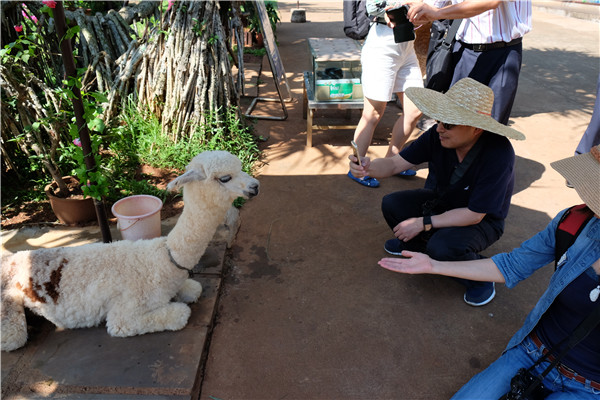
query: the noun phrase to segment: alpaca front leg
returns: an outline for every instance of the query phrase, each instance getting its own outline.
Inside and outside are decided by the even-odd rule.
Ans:
[[[25,313],[22,296],[13,296],[10,290],[2,293],[1,308],[0,313],[1,317],[0,326],[0,349],[3,351],[13,351],[25,345],[27,341],[27,326]]]
[[[198,282],[194,280],[190,279],[186,279],[185,281],[179,290],[175,298],[178,301],[186,303],[192,303],[198,300],[198,299],[202,293],[202,285]]]
[[[108,313],[107,320],[107,331],[112,336],[125,337],[160,331],[169,330],[175,331],[184,328],[188,320],[192,310],[186,304],[173,302],[152,310],[130,309],[115,307]]]

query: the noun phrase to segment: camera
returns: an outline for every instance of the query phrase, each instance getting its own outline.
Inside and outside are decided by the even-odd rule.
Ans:
[[[387,10],[386,12],[391,22],[393,22],[394,26],[393,30],[395,43],[399,43],[414,40],[415,38],[414,29],[414,25],[407,19],[408,5],[403,5],[398,7]]]
[[[543,386],[541,382],[528,370],[521,368],[515,376],[511,380],[511,388],[509,392],[502,396],[499,400],[541,400],[546,398],[551,392]]]

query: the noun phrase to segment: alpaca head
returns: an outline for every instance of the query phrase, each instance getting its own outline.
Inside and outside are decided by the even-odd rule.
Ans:
[[[194,157],[187,167],[185,173],[171,181],[167,187],[168,190],[178,190],[184,186],[184,200],[203,199],[215,205],[229,206],[238,197],[250,198],[256,196],[259,191],[259,182],[243,171],[240,160],[229,152],[223,151],[206,151]]]

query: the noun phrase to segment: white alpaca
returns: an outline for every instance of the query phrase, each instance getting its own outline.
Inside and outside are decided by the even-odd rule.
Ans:
[[[240,197],[250,198],[258,194],[259,182],[241,170],[241,161],[224,150],[200,153],[188,165],[185,173],[169,183],[168,190],[177,190],[183,187],[184,209],[177,223],[168,236],[147,240],[92,244],[75,247],[23,251],[2,256],[1,287],[1,351],[11,351],[24,346],[27,340],[27,328],[24,307],[28,308],[62,328],[80,328],[96,326],[105,320],[109,335],[123,337],[166,330],[180,330],[186,325],[191,312],[187,303],[195,302],[203,291],[200,283],[189,278],[191,271],[200,259],[235,198]]]

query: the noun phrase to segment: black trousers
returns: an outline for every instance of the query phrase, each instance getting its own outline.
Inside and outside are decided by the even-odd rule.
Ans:
[[[405,243],[407,250],[417,251],[425,253],[434,259],[441,261],[471,260],[483,258],[479,253],[495,242],[501,237],[504,227],[504,221],[486,217],[476,225],[461,227],[435,228],[428,232],[423,232],[411,240]],[[382,203],[382,213],[388,225],[392,229],[401,222],[409,218],[423,216],[422,205],[428,200],[433,200],[437,196],[433,191],[426,189],[417,189],[395,192],[384,196]],[[435,214],[444,210],[436,210]]]
[[[517,90],[522,60],[522,43],[511,46],[482,52],[478,52],[465,48],[458,40],[453,47],[453,60],[455,67],[452,84],[465,77],[470,77],[490,87],[494,93],[494,102],[491,116],[503,125],[508,123]]]

